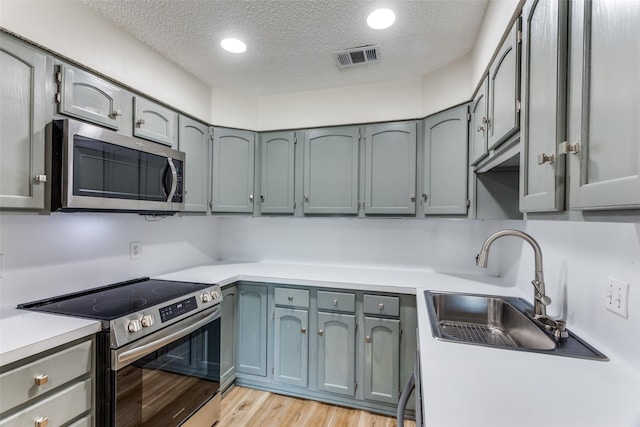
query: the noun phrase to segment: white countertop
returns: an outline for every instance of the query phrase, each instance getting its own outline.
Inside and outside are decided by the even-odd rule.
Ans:
[[[430,427],[524,426],[601,427],[640,427],[640,377],[616,359],[604,362],[498,349],[439,341],[432,337],[423,290],[434,290],[524,296],[515,288],[506,286],[498,279],[481,276],[455,276],[418,269],[399,269],[355,266],[261,262],[257,263],[226,263],[197,267],[156,277],[162,279],[227,284],[242,280],[298,285],[417,294],[418,322],[426,425]],[[0,366],[100,330],[99,322],[18,310],[8,310],[0,315]],[[589,343],[607,354],[595,341]]]

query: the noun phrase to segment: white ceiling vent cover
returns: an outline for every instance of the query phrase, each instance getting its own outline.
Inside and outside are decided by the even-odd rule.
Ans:
[[[379,45],[371,45],[354,48],[351,48],[333,52],[337,67],[341,69],[361,65],[377,62],[380,60],[380,50]]]

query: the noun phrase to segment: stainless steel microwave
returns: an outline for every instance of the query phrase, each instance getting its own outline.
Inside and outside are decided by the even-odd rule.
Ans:
[[[70,119],[52,121],[48,134],[49,163],[51,180],[49,190],[52,211],[113,211],[167,214],[184,210],[184,178],[185,154],[160,144],[121,134],[93,125]]]

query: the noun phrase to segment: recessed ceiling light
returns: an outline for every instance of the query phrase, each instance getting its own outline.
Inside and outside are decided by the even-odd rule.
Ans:
[[[221,46],[229,52],[234,53],[241,53],[245,52],[247,48],[245,43],[237,39],[233,38],[228,38],[221,41]]]
[[[395,21],[395,13],[388,9],[383,8],[375,10],[368,15],[367,19],[367,23],[371,28],[376,29],[384,29],[390,27]]]

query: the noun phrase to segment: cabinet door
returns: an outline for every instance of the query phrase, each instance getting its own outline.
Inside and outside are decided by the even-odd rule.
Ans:
[[[87,72],[65,65],[60,65],[58,76],[60,95],[60,100],[58,108],[59,113],[85,120],[117,130],[123,128],[122,100],[124,96],[122,89],[102,79]]]
[[[305,135],[304,156],[304,214],[358,214],[358,171],[359,137],[357,127],[349,127],[306,131]]]
[[[637,73],[640,68],[640,50],[637,45],[640,38],[640,2],[617,0],[572,1],[571,26],[571,110],[569,144],[580,143],[576,154],[569,154],[571,183],[570,199],[571,209],[595,209],[640,207],[640,80]]]
[[[523,59],[524,81],[522,101],[522,114],[520,172],[520,211],[556,211],[564,209],[564,185],[565,159],[557,151],[557,147],[565,139],[566,101],[566,66],[568,3],[535,0],[527,3],[523,12]]]
[[[488,155],[488,136],[487,123],[488,77],[485,77],[472,102],[470,108],[469,133],[470,157],[470,162],[473,166]]]
[[[389,319],[369,317],[364,317],[365,346],[365,369],[364,378],[365,382],[364,395],[365,399],[393,404],[398,402],[400,390],[399,378],[400,366],[400,321],[395,319]]]
[[[212,212],[222,212],[253,213],[254,189],[254,164],[255,136],[253,132],[219,128],[214,128],[212,171]]]
[[[519,33],[520,21],[518,19],[504,42],[490,68],[489,81],[490,88],[489,103],[488,144],[489,150],[493,150],[519,129],[519,105],[520,67],[520,54]]]
[[[0,34],[0,120],[0,209],[45,209],[45,126],[51,118],[51,112],[48,112],[46,84],[47,77],[52,71],[51,58],[15,40],[4,34]]]
[[[260,135],[261,151],[261,187],[260,200],[262,213],[292,214],[294,210],[294,194],[295,136],[295,132],[273,132]]]
[[[308,311],[299,309],[276,307],[275,312],[274,341],[274,382],[278,383],[303,387],[307,387],[308,381]]]
[[[403,123],[368,126],[365,131],[365,185],[364,210],[366,214],[415,214],[416,158],[416,123]]]
[[[350,396],[355,396],[355,315],[318,312],[318,354],[317,385],[319,390]]]
[[[206,212],[208,201],[208,184],[209,180],[208,173],[210,141],[209,130],[208,126],[184,116],[180,116],[179,121],[179,150],[185,153],[186,157],[185,176],[184,180],[185,196],[185,211],[196,212]]]
[[[267,287],[258,285],[237,285],[238,304],[237,305],[238,315],[237,372],[263,376],[267,376]]]
[[[139,97],[134,97],[133,101],[134,119],[134,128],[133,132],[134,136],[140,137],[166,145],[176,149],[177,145],[177,131],[178,115],[175,111],[143,98]]]
[[[421,196],[424,206],[424,214],[466,214],[468,209],[467,202],[467,153],[468,149],[467,114],[467,106],[465,105],[427,118],[424,122],[424,145],[422,166],[423,170],[423,192]]]
[[[237,328],[236,306],[237,300],[237,288],[234,286],[229,288],[227,287],[222,290],[222,295],[223,299],[222,303],[221,322],[220,366],[221,378],[221,390],[226,390],[233,381],[235,377],[236,365],[236,341],[235,339]]]

